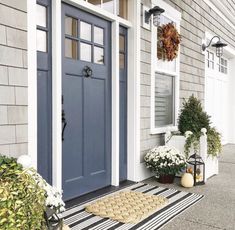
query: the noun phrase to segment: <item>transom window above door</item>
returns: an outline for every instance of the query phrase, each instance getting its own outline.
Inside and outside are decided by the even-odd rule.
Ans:
[[[65,16],[65,57],[73,59],[77,59],[82,61],[91,62],[102,65],[105,64],[105,56],[104,58],[105,50],[105,30],[102,28],[84,21],[69,16]]]
[[[128,0],[83,0],[97,6],[109,12],[117,15],[125,19],[128,19]]]

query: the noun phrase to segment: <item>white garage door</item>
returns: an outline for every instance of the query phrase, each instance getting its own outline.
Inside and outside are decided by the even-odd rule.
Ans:
[[[228,123],[229,113],[228,99],[229,89],[228,79],[229,67],[229,61],[224,56],[220,58],[217,57],[214,52],[207,50],[206,55],[206,70],[205,93],[205,108],[208,113],[211,117],[212,125],[216,127],[218,131],[222,134],[222,140],[223,144],[228,143],[228,129],[229,121]]]

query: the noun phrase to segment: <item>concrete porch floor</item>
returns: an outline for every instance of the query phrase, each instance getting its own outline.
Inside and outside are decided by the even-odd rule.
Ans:
[[[146,183],[158,185],[164,187],[172,187],[176,189],[183,190],[190,192],[201,194],[205,195],[204,199],[181,214],[174,219],[164,227],[161,229],[166,230],[214,230],[218,229],[235,230],[235,145],[227,145],[223,147],[223,152],[220,158],[219,169],[219,175],[213,177],[208,180],[206,184],[202,186],[198,186],[188,189],[181,187],[179,179],[177,179],[173,185],[166,185],[160,184],[153,178],[143,181]]]

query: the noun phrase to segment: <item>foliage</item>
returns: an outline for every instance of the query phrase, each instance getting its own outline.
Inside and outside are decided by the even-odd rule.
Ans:
[[[215,128],[211,126],[210,116],[203,110],[201,103],[197,98],[192,95],[188,100],[183,102],[183,106],[181,110],[178,122],[178,128],[182,135],[183,134],[184,134],[191,130],[192,134],[188,136],[186,134],[185,152],[188,157],[189,152],[192,147],[195,151],[199,151],[199,141],[201,134],[201,130],[206,127],[207,133],[208,154],[212,155],[213,156],[217,156],[221,151],[222,146],[221,143],[221,135],[217,132]]]
[[[186,137],[186,139],[184,147],[184,151],[187,158],[189,157],[190,150],[192,147],[194,151],[198,152],[199,150],[199,138],[201,137],[192,133],[190,136]]]
[[[184,100],[182,108],[180,112],[180,113],[178,121],[178,127],[179,131],[183,134],[187,131],[190,131],[196,134],[200,133],[202,128],[206,128],[208,131],[210,127],[210,116],[204,111],[203,110],[201,103],[197,98],[192,95],[188,100],[189,101]]]
[[[180,152],[180,151],[173,147],[165,146],[160,146],[152,149],[148,152],[144,158],[147,168],[148,168],[153,171],[158,175],[156,176],[163,175],[174,175],[178,173],[186,167],[186,159],[185,155]]]
[[[221,138],[221,134],[218,132],[217,132],[215,128],[212,128],[208,130],[207,134],[208,150],[208,154],[212,155],[213,156],[217,156],[222,150]]]
[[[31,175],[24,170],[21,165],[16,162],[16,159],[3,156],[0,156],[0,229],[5,230],[13,230],[17,229],[22,230],[41,230],[46,229],[45,224],[44,218],[45,202],[45,191],[39,186]]]

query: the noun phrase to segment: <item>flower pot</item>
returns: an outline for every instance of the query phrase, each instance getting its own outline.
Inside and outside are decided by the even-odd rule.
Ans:
[[[157,180],[161,183],[166,184],[172,184],[174,181],[175,175],[170,174],[168,175],[160,175],[159,179]]]

